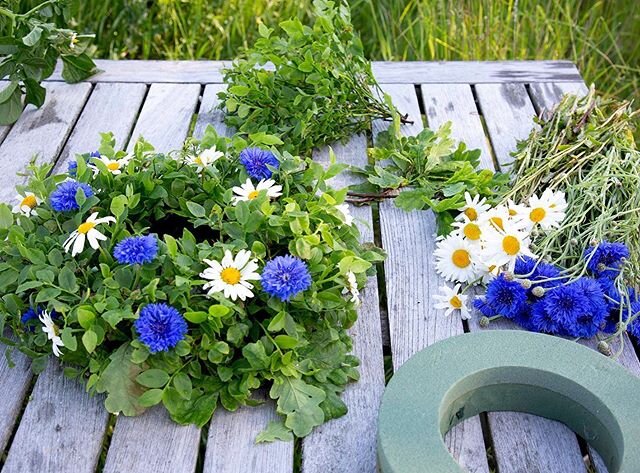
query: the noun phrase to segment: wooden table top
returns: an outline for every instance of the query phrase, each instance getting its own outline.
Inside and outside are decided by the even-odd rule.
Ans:
[[[359,221],[364,241],[376,241],[389,254],[378,277],[371,278],[364,293],[358,321],[352,329],[355,354],[361,358],[361,380],[349,386],[344,395],[350,413],[319,428],[300,442],[301,470],[294,470],[294,443],[288,442],[255,445],[255,436],[276,415],[272,403],[228,413],[219,407],[207,429],[174,425],[162,409],[154,408],[138,418],[108,416],[99,397],[89,398],[80,384],[65,378],[55,359],[36,380],[25,357],[15,355],[16,368],[10,369],[5,358],[0,356],[0,447],[4,473],[24,472],[93,473],[99,466],[102,472],[171,473],[268,473],[317,472],[372,473],[376,471],[376,416],[384,385],[383,355],[390,355],[394,371],[419,350],[443,338],[479,329],[476,317],[466,323],[432,308],[431,299],[443,282],[434,269],[435,221],[431,211],[405,213],[386,200],[374,212],[371,207],[353,207],[352,212]],[[161,152],[178,148],[189,134],[200,135],[209,123],[228,134],[217,106],[217,92],[223,89],[221,70],[228,63],[209,61],[97,61],[102,72],[83,84],[63,84],[57,72],[47,83],[47,101],[39,111],[29,107],[13,127],[0,127],[0,201],[13,201],[15,185],[25,182],[18,174],[36,154],[38,162],[55,161],[57,170],[63,170],[76,153],[92,152],[99,143],[98,132],[112,131],[121,147],[130,146],[141,134]],[[533,125],[532,117],[553,106],[564,93],[587,91],[577,68],[568,61],[504,61],[496,62],[373,62],[374,73],[399,109],[415,120],[404,128],[406,135],[420,132],[424,123],[433,128],[452,120],[454,137],[482,151],[481,166],[506,170],[517,140],[525,138]],[[586,472],[583,456],[590,455],[598,473],[607,472],[598,456],[565,426],[542,418],[517,413],[491,413],[466,420],[444,438],[451,453],[471,473],[490,473],[486,449],[490,449],[501,473],[551,473]],[[360,135],[334,147],[338,159],[351,164],[366,164],[369,136]],[[619,362],[640,376],[640,364],[629,342]],[[350,183],[350,175],[336,177],[338,187]],[[389,124],[375,123],[371,132],[374,136]],[[316,159],[328,160],[327,150],[317,150]],[[501,323],[491,326],[497,329],[509,326]]]

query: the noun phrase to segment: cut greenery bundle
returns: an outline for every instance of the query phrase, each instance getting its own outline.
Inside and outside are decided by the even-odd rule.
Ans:
[[[302,24],[298,18],[280,22],[278,34],[264,25],[260,25],[261,38],[225,71],[224,80],[228,87],[220,96],[227,113],[225,120],[227,124],[245,135],[260,132],[278,136],[286,143],[286,149],[294,154],[309,155],[314,148],[349,138],[355,134],[368,131],[372,119],[390,119],[398,113],[390,102],[385,102],[371,71],[371,64],[363,55],[362,44],[351,23],[348,5],[342,1],[337,5],[330,1],[316,0],[314,4],[315,24],[311,27]]]
[[[0,90],[0,125],[8,125],[14,123],[20,116],[24,107],[29,103],[39,107],[44,103],[46,91],[41,82],[52,74],[59,56],[63,63],[62,77],[68,82],[78,82],[90,76],[97,71],[95,65],[85,52],[93,35],[79,35],[70,29],[58,27],[57,24],[65,24],[69,11],[69,2],[65,0],[47,0],[27,12],[19,14],[0,3],[0,80],[8,79],[9,83]]]
[[[229,411],[255,401],[250,397],[258,388],[268,388],[283,419],[260,436],[260,440],[306,435],[316,426],[347,411],[339,395],[348,382],[358,378],[358,360],[350,354],[352,343],[346,331],[355,321],[360,289],[382,255],[377,248],[360,245],[358,231],[344,201],[346,190],[334,191],[324,184],[344,167],[335,163],[325,170],[320,164],[269,148],[266,143],[280,143],[276,137],[261,135],[248,142],[241,138],[222,138],[209,127],[201,141],[188,140],[183,151],[172,156],[155,153],[149,144],[140,140],[131,154],[115,150],[111,135],[105,135],[98,152],[79,157],[64,175],[50,175],[51,166],[33,167],[29,185],[20,188],[15,208],[0,204],[0,330],[10,326],[17,339],[2,339],[32,358],[34,370],[42,370],[51,351],[67,363],[66,374],[86,380],[88,390],[107,393],[105,405],[110,412],[136,416],[149,406],[162,403],[176,422],[205,425],[219,402]]]

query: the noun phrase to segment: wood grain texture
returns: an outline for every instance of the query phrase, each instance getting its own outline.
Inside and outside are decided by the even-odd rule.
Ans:
[[[512,83],[582,81],[580,73],[571,61],[436,61],[385,62],[373,61],[372,68],[375,76],[380,83]],[[103,71],[87,79],[92,82],[186,83],[210,84],[223,82],[222,69],[231,65],[231,61],[174,61],[152,60],[96,60],[97,67]],[[48,81],[62,81],[60,64]]]
[[[75,155],[95,151],[99,146],[101,138],[99,133],[112,132],[116,141],[117,149],[123,149],[126,145],[146,93],[147,87],[143,84],[103,83],[97,83],[56,164],[54,172],[58,173],[66,171],[69,162],[75,159]]]
[[[65,377],[57,359],[52,358],[44,372],[39,376],[11,446],[2,473],[18,473],[28,471],[49,471],[63,473],[93,473],[97,465],[109,416],[102,403],[102,398],[92,398],[86,393],[83,384]]]
[[[10,126],[0,126],[0,143],[1,145],[3,141],[6,136],[9,132],[11,128]]]
[[[271,443],[255,444],[255,438],[267,426],[270,421],[278,419],[273,401],[267,399],[265,403],[258,407],[242,407],[235,412],[228,412],[219,406],[210,423],[204,463],[204,473],[242,473],[246,472],[267,473],[291,473],[293,469],[293,442],[278,441]],[[216,108],[219,102],[217,95],[226,86],[213,84],[206,86],[194,130],[194,136],[200,137],[208,125],[212,125],[219,134],[229,136],[233,133],[223,122],[224,115]]]
[[[444,316],[432,308],[432,298],[444,281],[436,274],[433,253],[435,249],[435,217],[431,211],[407,212],[396,207],[392,201],[387,200],[380,203],[380,222],[383,246],[388,255],[384,264],[393,368],[396,370],[415,353],[439,340],[463,333],[463,326],[460,319]],[[472,473],[489,472],[480,421],[477,415],[455,427],[445,436],[445,442],[452,454],[462,466]],[[391,96],[395,105],[404,113],[408,113],[414,124],[405,126],[403,132],[408,135],[418,133],[423,127],[417,98],[414,87],[410,85],[387,85],[382,88]],[[374,127],[374,136],[387,127],[389,123],[375,122]]]
[[[532,129],[533,119],[536,113],[527,92],[524,84],[478,84],[475,88],[480,108],[485,121],[491,143],[499,166],[499,170],[507,173],[514,158],[509,154],[515,150],[517,142],[526,138]]]
[[[0,402],[0,452],[4,451],[14,429],[15,424],[33,376],[30,367],[31,363],[28,357],[17,351],[11,351],[11,358],[16,366],[10,367],[4,351],[11,348],[0,342],[0,387],[2,390],[2,402]],[[7,332],[6,336],[11,336]]]
[[[43,163],[55,160],[63,147],[69,134],[84,105],[91,90],[91,84],[85,83],[72,85],[56,83],[48,83],[47,88],[47,97],[45,103],[41,109],[36,109],[32,106],[27,107],[20,118],[13,126],[0,147],[0,201],[7,202],[12,202],[16,194],[14,185],[26,183],[27,178],[16,174],[25,170],[31,159],[35,157],[37,163]]]
[[[126,471],[133,471],[143,473],[189,473],[195,470],[199,446],[200,430],[195,425],[181,426],[172,421],[163,406],[156,406],[138,417],[118,417],[108,452],[104,472],[109,473],[118,473]],[[150,88],[128,146],[131,150],[136,137],[142,135],[160,151],[168,151],[180,148],[187,135],[192,116],[195,113],[201,86],[192,84],[153,84]]]
[[[496,459],[501,473],[553,473],[586,471],[575,434],[562,424],[539,417],[521,413],[493,412],[488,417]],[[428,124],[432,127],[440,126],[445,119],[453,121],[453,137],[466,142],[469,148],[483,148],[487,143],[478,111],[474,102],[468,100],[473,96],[468,85],[447,86],[438,86],[426,85],[422,87],[426,111],[431,107],[437,108],[434,112],[428,112]],[[503,140],[507,141],[495,147],[497,160],[504,162],[508,155],[510,146],[516,144],[511,135],[523,134],[522,125],[511,122],[507,117],[516,113],[512,112],[503,118],[497,116],[492,121],[501,123],[500,133],[496,133],[496,127],[489,128],[492,143],[496,144]],[[485,109],[492,109],[492,113],[510,107],[511,102],[529,101],[529,108],[533,110],[524,87],[517,88],[513,87],[509,90],[509,99],[502,93],[492,94],[492,104],[485,102]],[[469,323],[471,331],[481,330],[477,325],[477,317],[473,316]],[[480,166],[493,170],[493,162],[483,159]],[[530,127],[533,123],[530,117],[527,121]],[[518,92],[525,95],[514,98]],[[511,132],[511,127],[521,127]],[[499,328],[499,324],[494,324],[492,328]]]
[[[573,94],[580,93],[585,94],[588,90],[583,81],[579,80],[565,83],[561,82],[553,82],[531,83],[530,86],[531,99],[538,115],[552,110],[565,94]]]
[[[452,122],[452,135],[457,140],[466,143],[468,149],[480,149],[481,153],[480,163],[483,168],[493,168],[493,160],[488,140],[479,121],[479,112],[475,105],[473,93],[471,87],[465,84],[429,84],[421,86],[422,96],[428,126],[435,129],[447,122]],[[479,122],[481,127],[476,126]]]
[[[138,137],[142,137],[153,145],[157,151],[166,152],[181,148],[182,144],[188,133],[192,118],[196,111],[201,87],[196,84],[151,84],[142,109],[127,149],[132,150]]]
[[[368,278],[367,286],[361,293],[362,303],[358,310],[358,319],[350,331],[354,345],[354,354],[360,358],[360,381],[348,385],[342,397],[349,410],[345,416],[331,421],[315,429],[303,442],[303,456],[302,469],[303,473],[323,473],[329,471],[337,473],[376,473],[376,449],[377,415],[384,387],[384,369],[379,301],[376,275]],[[347,144],[336,144],[332,146],[338,162],[359,166],[365,166],[367,162],[367,138],[363,134],[352,137]],[[370,206],[350,206],[351,212],[361,233],[362,243],[374,241],[372,210]],[[357,182],[352,174],[341,173],[330,182],[332,186],[338,189]],[[329,163],[329,153],[327,148],[314,153],[314,160],[324,163]]]

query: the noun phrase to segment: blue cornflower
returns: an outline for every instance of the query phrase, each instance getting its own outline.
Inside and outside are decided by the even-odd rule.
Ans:
[[[68,163],[68,174],[72,177],[76,177],[77,173],[77,169],[78,165],[77,160],[73,160]],[[90,153],[89,158],[100,158],[101,156],[100,152],[98,151],[94,151]],[[89,162],[87,158],[85,158],[85,162]],[[93,164],[89,164],[89,166],[93,166]]]
[[[95,195],[92,189],[88,184],[79,182],[72,180],[61,182],[54,191],[50,194],[49,199],[51,207],[55,210],[61,212],[65,212],[79,209],[79,206],[76,200],[76,194],[78,189],[82,189],[87,198]]]
[[[275,155],[270,151],[255,147],[246,148],[240,153],[239,160],[244,166],[249,176],[254,179],[258,180],[265,179],[269,179],[273,173],[269,166],[273,168],[279,168],[279,162]]]
[[[561,334],[562,332],[560,321],[551,313],[547,310],[544,298],[531,305],[531,329],[538,332],[553,334]]]
[[[261,275],[261,284],[264,291],[271,296],[275,296],[284,301],[288,301],[292,297],[308,288],[311,284],[312,280],[305,262],[298,258],[290,255],[279,256],[267,262]]]
[[[113,251],[113,255],[117,262],[121,264],[127,264],[131,265],[138,264],[144,264],[152,262],[157,255],[158,249],[158,243],[156,237],[151,234],[146,236],[133,236],[122,239],[115,247]]]
[[[615,278],[620,272],[623,262],[622,260],[629,257],[629,251],[626,245],[622,243],[604,241],[596,246],[591,246],[584,250],[583,257],[587,262],[587,269],[595,275],[599,277],[604,277]]]
[[[530,330],[530,331],[534,330],[532,319],[532,304],[525,304],[522,309],[513,319],[513,321],[526,330]]]
[[[522,256],[517,259],[514,269],[514,274],[518,276],[526,277],[533,283],[531,288],[538,286],[549,289],[562,283],[562,279],[558,279],[561,272],[559,268],[551,264],[543,262],[527,256]],[[529,294],[532,292],[529,289]]]
[[[503,316],[509,319],[515,319],[522,311],[526,309],[527,295],[526,291],[517,280],[509,280],[505,278],[504,274],[501,274],[495,278],[488,284],[485,296],[485,304],[494,314]]]
[[[576,337],[591,338],[600,330],[609,312],[602,289],[598,283],[594,279],[582,277],[571,284],[584,296],[587,302],[578,316],[565,327],[569,335]]]
[[[568,327],[572,326],[580,315],[584,313],[589,306],[589,300],[575,283],[562,285],[552,289],[547,292],[542,300],[546,311],[552,317],[557,320],[561,327]]]
[[[184,318],[175,308],[163,303],[153,303],[145,305],[141,310],[139,318],[135,321],[134,325],[140,339],[149,349],[152,354],[161,351],[167,351],[176,346],[178,342],[184,339],[187,332],[187,324]]]

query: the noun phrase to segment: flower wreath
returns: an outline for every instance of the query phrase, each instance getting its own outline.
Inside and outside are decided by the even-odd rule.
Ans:
[[[130,154],[116,150],[112,134],[103,134],[99,151],[79,156],[64,174],[50,175],[52,165],[30,166],[32,176],[27,186],[20,187],[17,206],[0,205],[0,279],[2,324],[11,327],[15,336],[3,340],[32,358],[34,371],[42,371],[51,352],[66,363],[66,375],[86,380],[89,392],[106,393],[105,407],[111,412],[137,416],[147,407],[162,403],[176,423],[205,425],[219,402],[229,411],[257,400],[251,395],[259,388],[269,387],[283,421],[270,427],[279,435],[306,436],[313,427],[347,412],[339,395],[349,381],[358,379],[358,360],[351,354],[352,342],[346,331],[355,322],[360,289],[383,256],[379,249],[359,242],[360,235],[344,201],[347,190],[333,190],[325,182],[345,168],[333,161],[327,166],[277,151],[280,139],[259,133],[248,139],[219,137],[210,126],[201,140],[189,139],[180,152],[157,154],[149,143],[139,140]],[[268,430],[262,440],[273,439]]]

